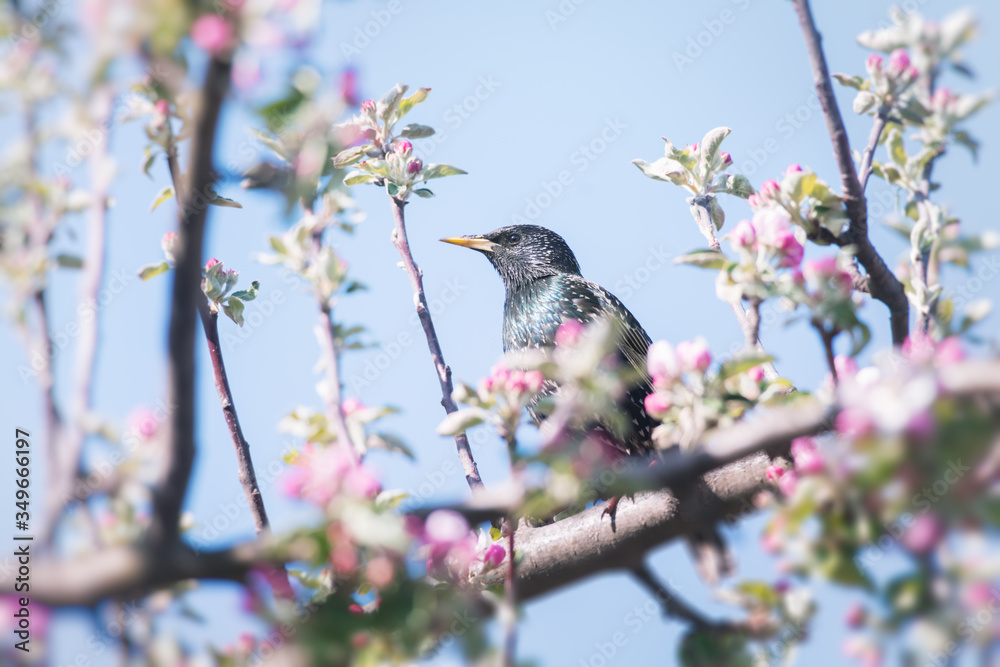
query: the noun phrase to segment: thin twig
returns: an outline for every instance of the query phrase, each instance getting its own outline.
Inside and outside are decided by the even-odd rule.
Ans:
[[[864,193],[869,179],[872,172],[873,156],[887,121],[888,110],[884,107],[880,107],[875,115],[872,127],[867,144],[862,154],[862,158],[859,170],[859,180],[861,192]]]
[[[168,404],[173,407],[165,428],[165,460],[152,493],[153,506],[150,538],[153,543],[165,544],[177,540],[180,515],[190,479],[195,453],[194,405],[195,382],[195,329],[197,302],[204,298],[200,285],[205,222],[208,208],[208,195],[213,179],[213,147],[220,110],[229,87],[232,66],[228,57],[213,56],[210,61],[200,95],[200,106],[192,142],[188,184],[183,190],[186,194],[179,202],[179,231],[181,244],[174,270],[168,336]]]
[[[442,397],[442,404],[448,414],[455,412],[457,408],[452,397],[453,389],[451,370],[445,362],[431,316],[422,281],[422,272],[415,262],[409,247],[405,225],[404,210],[406,202],[390,196],[395,224],[392,240],[400,255],[411,284],[414,295],[416,310],[424,332],[441,387]],[[455,436],[456,445],[466,479],[473,492],[484,486],[478,471],[466,434],[462,432]]]
[[[855,245],[857,258],[868,274],[870,292],[873,298],[880,300],[889,308],[892,337],[895,345],[901,345],[907,337],[909,325],[909,304],[902,285],[886,264],[871,242],[868,235],[867,206],[862,185],[855,167],[846,130],[833,91],[829,71],[821,45],[821,38],[815,25],[808,0],[792,0],[804,37],[817,91],[841,176],[844,204],[850,223],[849,229],[836,240],[839,245]]]
[[[829,330],[819,321],[814,319],[811,323],[818,333],[822,341],[828,368],[832,376],[834,387],[838,384],[839,380],[836,366],[833,342],[836,335],[835,331]]]
[[[646,588],[660,604],[665,615],[688,623],[697,629],[704,630],[714,629],[717,625],[668,589],[651,570],[645,560],[640,560],[638,564],[631,566],[630,571],[634,578]]]
[[[238,478],[246,496],[256,533],[259,538],[270,533],[270,527],[261,491],[257,479],[250,451],[250,446],[243,433],[236,408],[222,354],[218,325],[218,313],[212,310],[206,300],[200,300],[198,309],[204,329],[217,392],[236,455],[238,467]],[[294,594],[289,584],[287,574],[283,565],[279,565],[266,574],[277,596],[289,599],[294,598]]]

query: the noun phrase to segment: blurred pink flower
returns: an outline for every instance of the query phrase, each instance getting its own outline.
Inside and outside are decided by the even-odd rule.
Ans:
[[[913,523],[906,529],[901,538],[901,542],[907,549],[915,554],[922,555],[928,553],[934,549],[944,536],[945,527],[941,519],[936,515],[928,512],[924,512],[916,517]]]
[[[760,194],[763,198],[770,199],[776,196],[780,191],[780,185],[773,179],[767,179],[761,185],[760,190]]]
[[[409,156],[412,152],[412,143],[405,139],[401,139],[396,142],[395,147],[396,152],[404,156]]]
[[[963,588],[961,594],[961,599],[964,606],[971,611],[977,611],[984,608],[1000,596],[990,583],[981,581],[966,584]]]
[[[903,48],[898,48],[890,53],[888,71],[891,76],[898,76],[910,68],[911,62],[907,51]]]
[[[931,105],[933,109],[940,111],[946,110],[947,108],[955,98],[949,89],[945,87],[941,87],[934,91],[931,98]]]
[[[212,258],[206,262],[205,269],[206,271],[219,264],[221,264],[221,262],[215,258]]]
[[[852,438],[863,437],[873,432],[875,427],[875,423],[872,417],[865,411],[858,407],[847,407],[840,411],[835,419],[835,425],[838,432],[843,435]]]
[[[936,432],[937,425],[932,412],[928,408],[917,412],[911,417],[909,422],[905,426],[904,431],[907,435],[918,440],[926,440],[932,437]]]
[[[786,177],[794,173],[803,172],[803,168],[797,163],[794,163],[788,166],[785,173]]]
[[[155,434],[160,424],[160,420],[154,410],[146,406],[141,406],[134,409],[129,417],[129,430],[136,432],[144,439],[149,439]]]
[[[841,381],[855,377],[858,369],[854,358],[846,355],[837,355],[834,360],[834,366],[837,372],[838,378]]]
[[[374,100],[369,99],[362,102],[360,107],[362,112],[368,114],[374,114],[376,110],[376,104]]]
[[[767,480],[773,482],[777,482],[784,473],[785,472],[783,467],[779,465],[771,465],[767,467],[765,472],[765,476]]]
[[[349,416],[360,410],[366,409],[366,406],[356,397],[351,396],[343,399],[341,406],[342,411],[345,416]]]
[[[241,54],[234,59],[232,74],[233,85],[239,90],[245,92],[249,92],[260,83],[262,77],[262,73],[259,60],[255,57]]]
[[[416,158],[410,162],[407,166],[407,173],[412,174],[418,174],[422,170],[423,166],[422,159]]]
[[[761,547],[766,553],[775,554],[781,552],[782,541],[780,536],[777,531],[767,531],[762,535],[761,542]]]
[[[779,267],[790,268],[797,267],[801,263],[804,252],[804,248],[790,229],[779,233],[775,240],[775,248],[778,252],[781,258],[778,263]]]
[[[452,546],[465,540],[470,536],[470,529],[466,520],[462,515],[450,510],[435,510],[427,518],[424,524],[423,540],[425,544],[431,547],[432,554],[442,554],[448,551]]]
[[[744,219],[737,224],[729,234],[729,238],[732,245],[736,248],[752,249],[756,242],[756,232],[751,221]]]
[[[352,107],[358,103],[357,96],[357,75],[354,69],[348,68],[342,73],[340,81],[340,92],[347,106]]]
[[[960,361],[965,360],[965,354],[959,336],[949,336],[938,343],[935,352],[934,358],[936,363],[940,365],[946,365]]]
[[[690,341],[682,341],[676,345],[676,356],[682,369],[687,372],[703,372],[707,370],[712,360],[712,356],[705,339],[700,337]]]
[[[674,347],[668,341],[658,341],[651,344],[647,353],[647,369],[657,386],[665,386],[681,375],[681,365]]]
[[[380,490],[380,485],[368,469],[364,467],[349,445],[334,444],[322,447],[318,447],[312,443],[306,443],[288,472],[282,479],[283,487],[286,494],[306,500],[320,506],[325,506],[335,497],[343,493],[353,497],[366,498],[374,497]]]
[[[881,55],[873,53],[866,59],[866,69],[870,75],[871,74],[882,69],[883,63],[883,59]]]
[[[377,589],[383,589],[392,583],[395,571],[394,565],[389,558],[383,556],[379,556],[370,560],[365,569],[365,577],[372,586]]]
[[[560,325],[555,334],[555,341],[556,345],[574,345],[579,339],[584,329],[584,325],[580,321],[573,319],[565,319]]]
[[[227,20],[217,14],[205,14],[197,19],[194,23],[191,30],[192,41],[198,46],[213,55],[218,55],[231,47],[234,36],[233,28]]]
[[[505,547],[499,544],[493,542],[486,550],[482,557],[485,564],[489,567],[497,567],[502,563],[506,556],[506,551]]]
[[[778,480],[778,487],[780,491],[784,496],[788,497],[793,495],[797,487],[798,481],[798,475],[794,470],[790,470],[783,473]]]
[[[853,603],[849,608],[845,620],[848,627],[854,629],[860,628],[863,624],[866,616],[866,612],[863,606],[858,603]]]
[[[644,400],[644,406],[647,413],[655,418],[661,418],[671,408],[672,403],[669,397],[662,393],[658,392],[654,392],[646,396]]]
[[[755,383],[759,383],[764,380],[765,376],[764,370],[762,366],[755,366],[748,370],[747,374],[751,381]]]
[[[791,451],[794,461],[796,472],[803,475],[814,474],[822,472],[825,468],[823,460],[816,447],[814,438],[808,437],[801,437],[793,440],[791,444]]]
[[[756,209],[763,204],[761,197],[755,193],[749,196],[747,201],[751,208]]]

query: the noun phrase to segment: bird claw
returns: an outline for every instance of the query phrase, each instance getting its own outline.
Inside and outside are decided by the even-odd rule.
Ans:
[[[615,496],[610,498],[602,513],[602,520],[605,515],[610,517],[612,531],[616,531],[616,514],[618,505],[621,499],[621,496]]]

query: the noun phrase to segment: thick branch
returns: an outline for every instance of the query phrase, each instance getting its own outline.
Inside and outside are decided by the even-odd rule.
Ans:
[[[455,412],[457,408],[452,397],[453,387],[450,368],[445,362],[431,316],[422,281],[422,272],[416,264],[409,247],[405,225],[404,210],[405,202],[390,196],[395,224],[392,239],[395,246],[399,252],[413,290],[416,309],[422,326],[439,380],[442,394],[442,404],[448,414]],[[456,447],[470,488],[474,491],[484,486],[478,471],[466,434],[462,432],[455,436]]]
[[[909,306],[902,284],[890,270],[872,244],[868,236],[867,206],[861,181],[855,168],[847,134],[832,88],[831,79],[821,44],[821,39],[814,22],[808,0],[792,0],[801,25],[812,69],[815,84],[841,176],[844,204],[850,223],[849,229],[837,240],[840,245],[855,244],[857,258],[868,274],[870,292],[873,298],[880,300],[889,308],[893,342],[900,346],[907,337],[909,324]]]
[[[165,428],[165,460],[153,491],[153,508],[150,538],[155,543],[167,544],[177,539],[180,514],[188,486],[194,458],[195,372],[194,355],[197,300],[204,298],[200,288],[204,229],[213,174],[212,164],[213,148],[220,109],[228,89],[231,76],[231,62],[214,56],[210,61],[200,97],[200,102],[191,149],[190,180],[184,189],[185,195],[179,202],[179,231],[182,245],[174,269],[168,340],[168,403],[172,410]]]

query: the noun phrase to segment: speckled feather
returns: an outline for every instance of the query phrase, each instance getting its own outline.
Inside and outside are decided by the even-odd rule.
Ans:
[[[652,391],[646,367],[646,356],[651,340],[637,320],[617,297],[599,285],[582,277],[575,256],[559,235],[543,227],[531,225],[517,225],[499,229],[479,237],[494,244],[491,250],[483,252],[497,270],[506,285],[503,326],[503,344],[505,352],[553,346],[558,327],[565,320],[574,319],[587,324],[599,318],[609,318],[619,330],[618,356],[621,362],[630,364],[639,379],[618,402],[633,427],[625,437],[611,437],[615,445],[627,454],[641,454],[651,451],[651,434],[655,424],[643,407],[644,398]],[[610,435],[613,430],[598,420],[592,425]],[[541,417],[529,406],[533,419]]]

